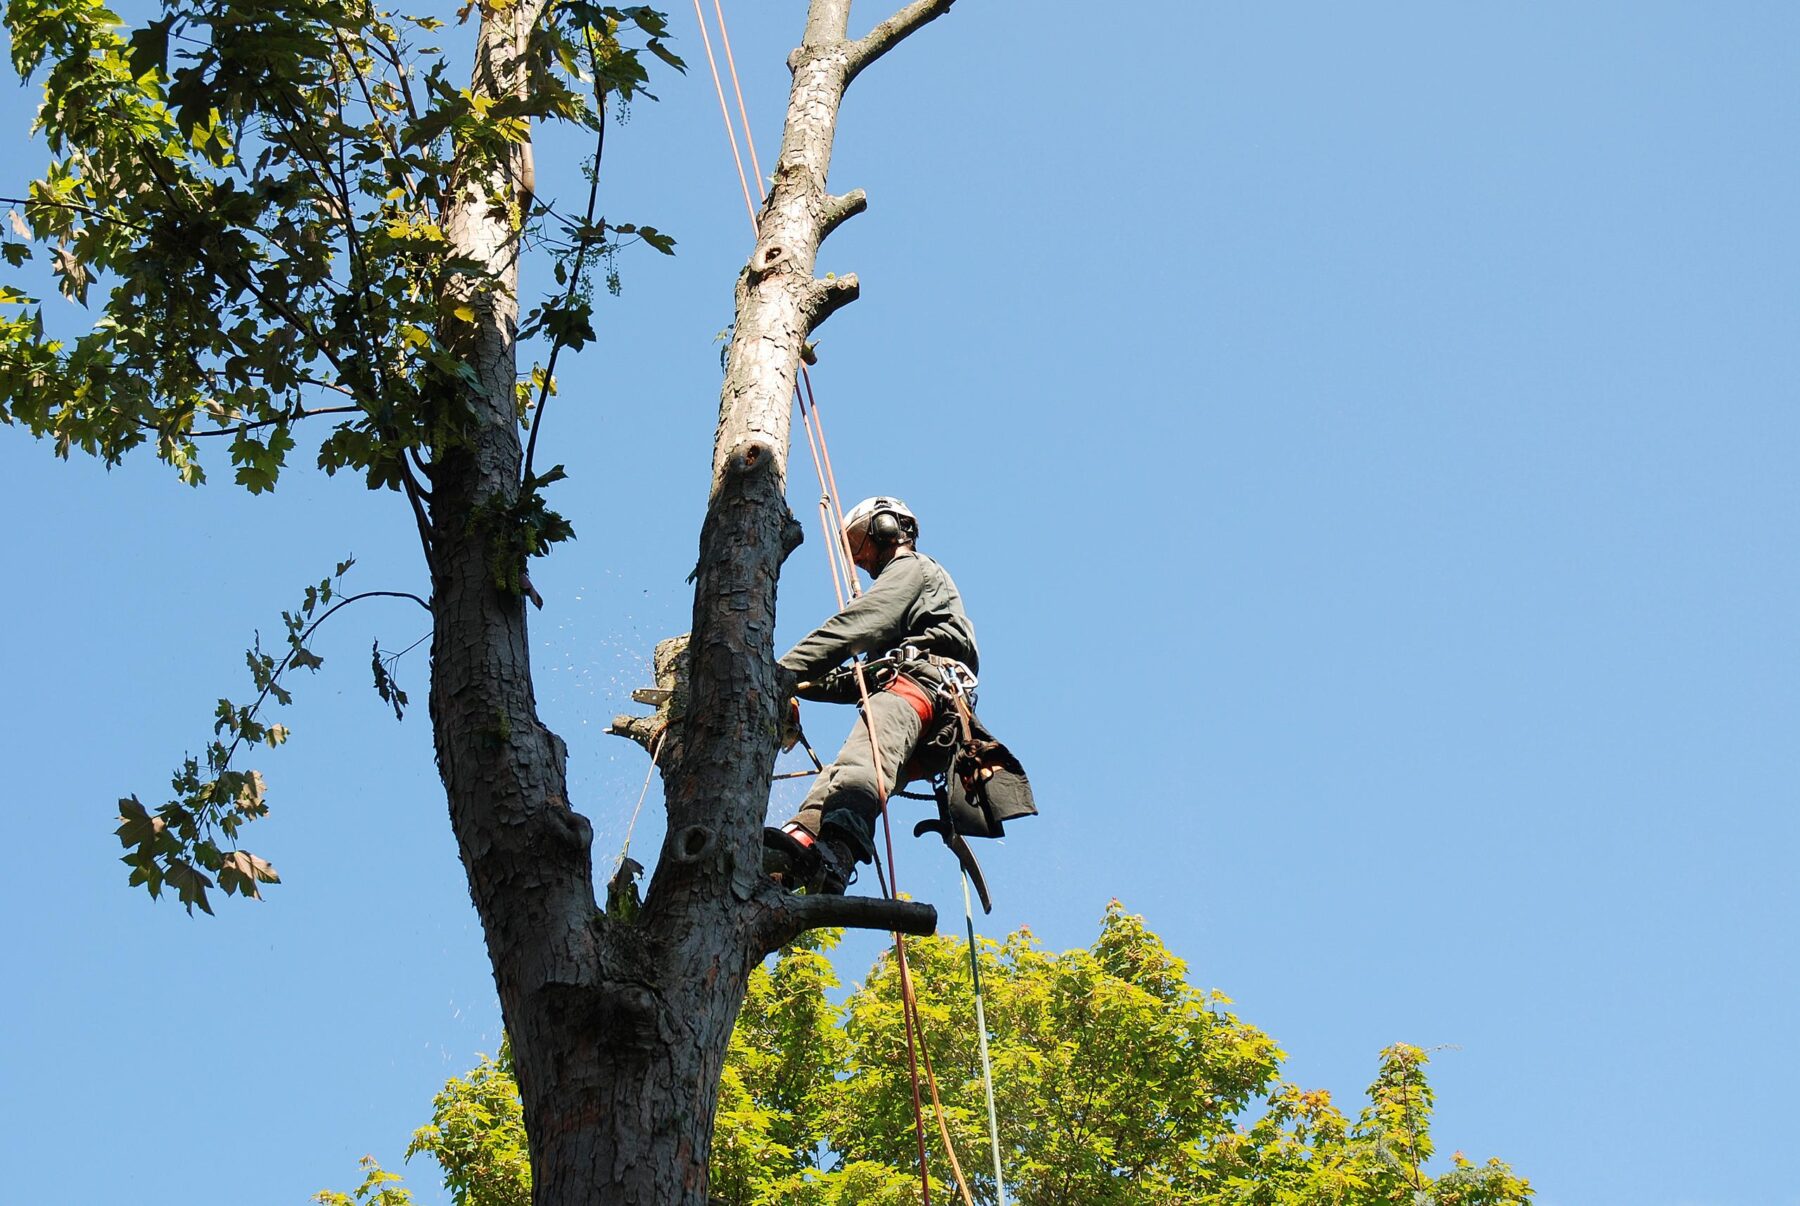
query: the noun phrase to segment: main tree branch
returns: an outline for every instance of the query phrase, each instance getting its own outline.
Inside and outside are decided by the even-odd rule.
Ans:
[[[920,28],[948,12],[955,0],[915,0],[881,23],[866,35],[850,45],[846,69],[846,85],[862,71]]]

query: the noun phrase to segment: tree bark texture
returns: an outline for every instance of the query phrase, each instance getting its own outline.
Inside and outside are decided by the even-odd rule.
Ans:
[[[438,760],[472,897],[481,918],[523,1098],[537,1206],[705,1206],[718,1076],[749,972],[768,953],[811,926],[846,925],[930,933],[936,916],[928,906],[863,899],[790,897],[760,873],[760,837],[780,727],[773,643],[777,573],[801,534],[784,500],[790,407],[803,342],[817,324],[856,293],[856,280],[816,281],[812,272],[820,240],[862,204],[860,194],[832,198],[825,189],[837,111],[849,79],[908,32],[948,9],[948,0],[910,4],[859,42],[845,37],[850,0],[812,0],[803,42],[790,59],[794,77],[783,144],[755,250],[737,285],[738,318],[721,399],[711,495],[702,532],[680,733],[662,752],[669,829],[643,907],[634,918],[608,917],[595,902],[590,825],[567,801],[564,744],[537,718],[518,558],[506,541],[508,516],[520,493],[521,445],[515,398],[518,221],[528,150],[468,185],[443,223],[454,249],[488,266],[490,287],[451,291],[445,313],[467,303],[477,314],[452,345],[475,372],[460,440],[440,452],[431,472],[431,559],[434,584],[431,704]],[[472,92],[497,100],[529,87],[525,52],[541,3],[482,10]]]

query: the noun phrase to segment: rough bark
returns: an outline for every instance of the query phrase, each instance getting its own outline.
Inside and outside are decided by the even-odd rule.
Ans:
[[[661,752],[670,825],[643,907],[634,918],[605,916],[595,900],[589,823],[566,800],[565,747],[537,718],[517,557],[507,549],[506,515],[519,494],[521,450],[515,405],[517,234],[506,213],[523,187],[529,152],[471,183],[444,223],[455,250],[486,265],[497,288],[451,293],[478,313],[456,347],[477,373],[462,437],[432,468],[433,665],[431,701],[439,764],[472,896],[481,917],[521,1088],[538,1206],[704,1206],[714,1109],[722,1060],[751,967],[806,928],[833,924],[930,933],[936,914],[927,906],[865,899],[797,898],[780,893],[760,872],[760,836],[779,730],[773,642],[777,574],[801,533],[785,502],[789,407],[803,344],[815,325],[856,293],[855,278],[826,283],[812,277],[819,241],[863,204],[859,193],[836,199],[824,191],[838,106],[850,78],[912,29],[949,8],[947,0],[908,6],[859,43],[845,37],[850,0],[812,0],[804,40],[790,60],[794,78],[783,145],[756,249],[737,286],[738,320],[722,394],[711,495],[701,538],[685,706],[679,738]],[[473,91],[497,99],[527,87],[524,53],[541,4],[482,10]]]

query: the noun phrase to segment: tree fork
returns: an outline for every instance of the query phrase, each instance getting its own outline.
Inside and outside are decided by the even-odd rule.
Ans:
[[[774,188],[762,213],[758,242],[737,289],[738,320],[721,395],[712,485],[701,536],[681,733],[658,756],[666,787],[668,834],[637,918],[608,918],[595,902],[590,826],[567,802],[563,743],[538,720],[531,680],[525,606],[496,570],[496,515],[516,501],[523,455],[515,408],[518,237],[504,216],[521,182],[523,155],[465,176],[444,228],[456,251],[485,265],[490,283],[477,299],[450,292],[478,313],[457,335],[457,351],[475,370],[467,438],[438,452],[431,499],[434,636],[431,706],[452,820],[488,945],[523,1100],[537,1206],[609,1204],[704,1206],[719,1073],[751,968],[808,927],[846,925],[931,933],[936,911],[915,902],[787,896],[761,873],[760,837],[776,750],[781,699],[773,648],[777,575],[800,530],[785,500],[791,402],[803,346],[812,329],[857,294],[856,279],[814,279],[819,242],[867,202],[859,190],[832,197],[826,183],[838,109],[850,78],[949,4],[908,5],[859,42],[846,38],[849,0],[812,0],[794,77]],[[472,92],[499,100],[527,86],[524,63],[541,5],[483,9]]]

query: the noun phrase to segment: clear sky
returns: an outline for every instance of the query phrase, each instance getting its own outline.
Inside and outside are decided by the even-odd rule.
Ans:
[[[845,494],[900,493],[964,591],[983,643],[983,716],[1027,761],[1044,813],[982,851],[998,903],[987,934],[1027,925],[1049,946],[1086,944],[1116,896],[1289,1051],[1288,1075],[1353,1103],[1389,1042],[1433,1046],[1440,1150],[1509,1159],[1551,1206],[1732,1206],[1790,1202],[1796,931],[1800,317],[1800,8],[1780,3],[962,4],[854,85],[832,178],[872,203],[826,245],[821,269],[860,274],[864,298],[822,329],[817,381]],[[363,1152],[394,1165],[439,1084],[500,1041],[494,992],[429,751],[422,649],[400,665],[420,710],[397,726],[368,687],[369,642],[396,650],[424,633],[411,605],[364,604],[324,632],[325,670],[299,686],[290,748],[265,760],[274,813],[250,832],[287,880],[266,901],[195,920],[126,889],[110,818],[122,793],[160,802],[170,767],[205,739],[214,700],[244,690],[244,644],[348,553],[354,588],[422,589],[403,504],[296,468],[272,498],[236,492],[219,448],[213,485],[194,493],[148,460],[108,473],[3,429],[0,464],[12,589],[0,595],[7,794],[0,888],[11,910],[0,1024],[7,1199],[27,1203],[287,1202],[353,1183]],[[690,9],[673,9],[689,76],[662,75],[608,144],[604,213],[672,232],[679,256],[630,255],[593,347],[567,368],[544,439],[573,475],[555,494],[580,536],[533,573],[549,605],[532,619],[541,705],[570,743],[573,790],[610,868],[647,767],[638,747],[602,735],[662,637],[685,629],[726,324],[747,227]],[[765,160],[773,153],[800,2],[727,6]],[[797,639],[832,606],[803,451],[790,478],[810,536],[783,578],[781,639]],[[942,848],[903,841],[899,879],[954,924],[960,893]],[[1,90],[11,193],[43,157],[22,138],[33,94]],[[574,195],[576,144],[539,146],[542,185]],[[808,728],[832,747],[849,718],[814,707]],[[843,947],[846,979],[866,969],[873,942]],[[653,792],[635,850],[658,842]]]

